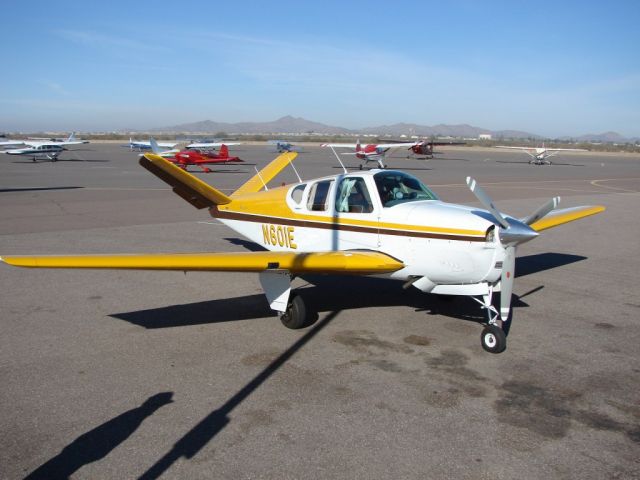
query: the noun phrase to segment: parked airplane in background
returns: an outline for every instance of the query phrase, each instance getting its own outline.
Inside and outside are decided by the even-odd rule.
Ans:
[[[230,146],[239,145],[243,142],[217,142],[198,142],[192,143],[186,146],[187,149],[191,149],[208,150],[217,148],[221,148],[223,145]]]
[[[122,146],[128,147],[132,150],[136,150],[140,151],[145,150],[151,150],[151,146],[150,141],[143,141],[133,140],[131,137],[129,143]],[[171,149],[175,147],[178,143],[158,142],[158,146],[162,148],[167,148]]]
[[[13,146],[24,145],[23,148],[4,150],[0,151],[1,153],[5,153],[11,155],[16,155],[31,156],[34,162],[40,158],[49,160],[55,162],[63,151],[67,150],[66,146],[82,144],[86,144],[90,141],[76,139],[74,133],[73,133],[65,140],[41,141],[35,140],[20,140],[4,141],[0,142],[0,146]]]
[[[321,147],[342,148],[350,148],[355,149],[355,153],[343,153],[343,155],[354,155],[365,162],[358,167],[362,170],[364,165],[371,161],[376,161],[381,169],[386,167],[383,161],[388,151],[395,148],[410,147],[416,146],[417,142],[403,143],[375,144],[368,144],[363,147],[358,139],[357,144],[321,144]]]
[[[274,151],[278,153],[293,152],[300,152],[301,148],[290,142],[282,140],[270,140],[266,143],[274,147]]]
[[[585,149],[567,148],[545,148],[543,143],[542,147],[509,146],[496,146],[496,148],[509,149],[515,149],[523,151],[531,157],[530,164],[541,165],[546,164],[550,165],[551,161],[548,158],[558,155],[559,152],[566,151],[589,151]]]
[[[140,160],[141,165],[173,188],[174,192],[198,209],[208,208],[210,215],[269,251],[205,253],[84,255],[74,256],[4,256],[0,259],[11,265],[26,267],[135,269],[189,271],[224,271],[257,272],[268,302],[286,327],[294,329],[309,326],[316,319],[308,311],[301,292],[291,293],[291,277],[307,274],[382,274],[427,293],[470,296],[486,311],[487,321],[481,336],[482,348],[491,353],[500,353],[507,347],[503,325],[510,317],[516,250],[518,246],[537,237],[541,231],[603,211],[602,206],[583,206],[556,210],[560,198],[553,198],[530,215],[519,219],[499,213],[490,198],[473,179],[467,177],[467,184],[485,209],[445,203],[415,177],[401,171],[385,170],[346,173],[268,189],[266,185],[298,155],[294,152],[280,155],[229,196],[157,155],[145,154]],[[500,292],[499,311],[493,304],[493,292]]]
[[[431,141],[423,140],[409,147],[409,149],[416,158],[419,155],[423,156],[425,160],[426,159],[434,158],[434,154],[441,153],[443,152],[434,152],[434,146],[442,146],[461,145],[465,145],[465,142],[453,142],[435,141]]]
[[[31,147],[54,144],[55,145],[69,145],[86,144],[91,143],[87,140],[83,140],[75,138],[75,132],[72,132],[68,138],[64,139],[58,139],[30,138],[23,140],[10,140],[0,141],[0,146],[16,146],[23,145]]]
[[[236,162],[236,163],[244,161],[238,157],[233,157],[229,155],[229,151],[226,144],[222,144],[218,152],[192,149],[162,151],[155,139],[151,138],[150,142],[153,153],[162,157],[177,165],[179,167],[186,171],[189,165],[194,165],[199,166],[205,173],[210,173],[212,170],[204,166],[208,164],[216,164]]]

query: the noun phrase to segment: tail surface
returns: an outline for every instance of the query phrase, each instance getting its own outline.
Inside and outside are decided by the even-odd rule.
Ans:
[[[265,185],[279,173],[297,157],[298,153],[296,152],[287,152],[278,156],[244,184],[235,191],[231,196],[232,198],[239,195],[258,192],[263,189]]]
[[[140,165],[171,186],[174,192],[195,207],[199,209],[231,203],[232,199],[220,191],[158,155],[154,154],[145,154],[139,161]]]

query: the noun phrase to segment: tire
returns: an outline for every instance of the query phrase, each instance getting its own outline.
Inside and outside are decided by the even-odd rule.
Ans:
[[[490,353],[494,353],[495,354],[503,352],[506,348],[506,336],[503,330],[499,327],[495,325],[487,325],[483,330],[481,336],[481,344],[484,350]]]
[[[307,309],[301,296],[297,294],[291,294],[287,308],[287,309],[280,317],[282,324],[286,327],[292,329],[300,329],[309,325]]]

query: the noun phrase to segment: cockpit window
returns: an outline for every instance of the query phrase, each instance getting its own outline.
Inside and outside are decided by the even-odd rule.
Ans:
[[[437,196],[416,178],[403,172],[395,171],[384,171],[374,175],[374,179],[380,196],[381,201],[384,207],[390,207],[402,203],[424,200],[438,200]]]

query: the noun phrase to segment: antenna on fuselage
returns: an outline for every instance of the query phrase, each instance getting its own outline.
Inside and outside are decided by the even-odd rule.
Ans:
[[[254,165],[254,168],[258,176],[262,182],[265,190],[268,191],[268,188],[261,175],[259,169],[258,171],[257,166]]]
[[[348,171],[342,162],[339,156],[335,151],[333,146],[329,146],[336,157],[339,163],[342,167],[346,175],[348,173]]]

